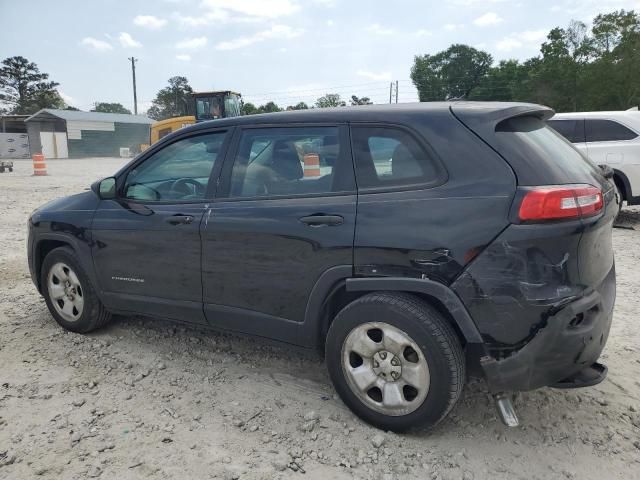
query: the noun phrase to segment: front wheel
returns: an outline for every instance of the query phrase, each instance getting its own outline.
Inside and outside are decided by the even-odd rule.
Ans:
[[[89,279],[77,260],[74,251],[68,247],[60,247],[51,251],[45,258],[42,266],[41,277],[41,289],[50,312],[58,324],[68,330],[79,333],[86,333],[101,327],[109,321],[111,315],[105,308],[97,296]]]
[[[446,319],[427,302],[408,294],[384,292],[365,295],[345,307],[335,318],[328,333],[326,345],[326,360],[330,376],[340,397],[358,416],[372,425],[386,430],[403,431],[416,427],[430,428],[442,420],[459,399],[465,380],[465,367],[463,351],[455,331]]]

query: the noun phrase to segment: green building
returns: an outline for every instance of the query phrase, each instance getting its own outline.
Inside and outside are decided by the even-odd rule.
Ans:
[[[31,154],[42,153],[47,158],[115,157],[132,155],[139,152],[141,145],[149,144],[150,134],[150,127],[153,121],[145,116],[135,115],[50,109],[43,109],[24,120],[27,130]]]

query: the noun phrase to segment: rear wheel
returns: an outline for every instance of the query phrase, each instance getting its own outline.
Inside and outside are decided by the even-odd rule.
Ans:
[[[48,307],[55,320],[64,328],[79,333],[86,333],[101,327],[109,321],[111,315],[100,302],[88,277],[75,257],[75,252],[67,247],[61,247],[53,250],[47,255],[43,263],[41,275],[42,292]]]
[[[418,298],[407,294],[385,293],[372,293],[352,302],[337,315],[329,330],[326,346],[326,359],[329,372],[338,393],[346,404],[360,417],[373,425],[386,430],[402,431],[415,427],[432,427],[444,418],[459,398],[465,379],[465,368],[462,347],[453,329],[446,319],[429,304]]]

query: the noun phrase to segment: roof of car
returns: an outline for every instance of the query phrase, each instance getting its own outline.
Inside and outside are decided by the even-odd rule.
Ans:
[[[451,101],[453,102],[429,102],[394,104],[383,104],[347,107],[325,108],[279,112],[220,119],[202,122],[186,128],[192,130],[206,129],[215,126],[229,126],[253,124],[270,124],[306,122],[311,123],[361,121],[378,122],[391,121],[412,116],[430,114],[436,115],[451,111],[457,115],[461,114],[467,118],[491,116],[506,117],[529,112],[545,112],[545,116],[550,116],[552,110],[539,105],[523,103]]]
[[[626,111],[602,111],[580,112],[570,112],[556,113],[553,118],[640,118],[640,112],[638,111],[624,110]]]

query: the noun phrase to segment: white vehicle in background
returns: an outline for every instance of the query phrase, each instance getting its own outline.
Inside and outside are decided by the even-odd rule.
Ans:
[[[586,154],[591,161],[598,165],[608,165],[614,170],[614,181],[622,200],[626,201],[628,205],[640,205],[640,111],[627,111],[558,113],[548,120],[548,124],[571,142],[579,149]]]

